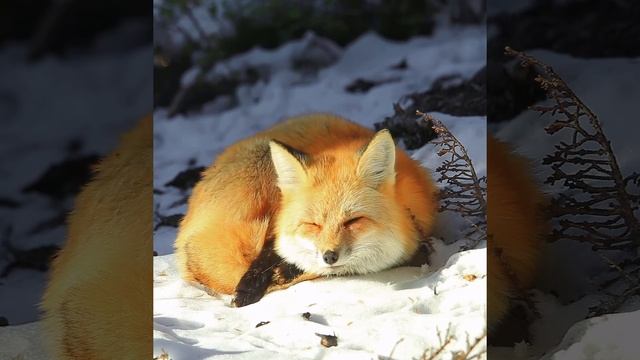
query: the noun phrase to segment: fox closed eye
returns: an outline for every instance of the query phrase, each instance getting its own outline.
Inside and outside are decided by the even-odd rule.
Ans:
[[[362,223],[362,222],[365,218],[363,216],[359,216],[357,217],[351,218],[351,219],[344,222],[343,225],[345,228],[352,229]]]
[[[318,231],[322,229],[322,226],[319,224],[313,222],[309,222],[303,221],[297,226],[299,227],[305,229],[303,230],[312,231]]]

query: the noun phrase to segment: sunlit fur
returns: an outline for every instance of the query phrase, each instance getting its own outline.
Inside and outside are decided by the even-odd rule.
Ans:
[[[51,276],[41,306],[44,311],[43,323],[43,333],[52,359],[152,359],[151,335],[152,315],[152,235],[152,123],[150,115],[133,130],[124,136],[117,150],[99,163],[93,180],[78,195],[74,209],[68,220],[68,234],[66,243],[53,263]]]
[[[185,279],[202,283],[215,292],[232,294],[238,282],[262,248],[264,242],[274,239],[277,252],[288,261],[296,264],[306,271],[319,274],[339,274],[372,272],[387,268],[408,259],[416,250],[419,238],[416,225],[427,235],[431,229],[437,206],[436,190],[427,172],[400,150],[395,148],[387,131],[380,133],[375,143],[373,131],[335,116],[326,114],[314,114],[294,118],[231,146],[204,172],[203,179],[197,184],[189,201],[188,211],[180,227],[176,245],[178,261]],[[333,250],[339,254],[338,261],[331,267],[321,259],[325,250]],[[287,146],[309,155],[301,162],[290,153]],[[344,223],[358,216],[363,218],[348,224]],[[278,174],[274,162],[279,164]]]
[[[493,329],[510,309],[510,298],[518,295],[508,272],[512,272],[517,280],[517,286],[525,289],[532,286],[536,272],[536,267],[542,246],[542,238],[549,230],[542,214],[545,198],[532,176],[532,167],[527,160],[517,155],[505,144],[489,136],[487,145],[488,165],[488,276],[488,326]],[[501,251],[501,257],[496,253]]]

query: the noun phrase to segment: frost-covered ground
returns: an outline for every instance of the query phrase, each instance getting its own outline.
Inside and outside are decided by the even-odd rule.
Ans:
[[[598,293],[597,284],[610,269],[591,249],[590,245],[571,241],[559,241],[547,245],[534,298],[542,317],[531,324],[532,344],[528,345],[521,344],[514,349],[498,349],[505,359],[536,359],[546,354],[545,359],[637,359],[637,342],[633,335],[633,319],[637,320],[640,315],[640,296],[633,297],[619,309],[620,314],[606,315],[580,322],[587,316],[590,307],[597,305],[604,297]],[[640,169],[640,157],[637,151],[637,134],[640,129],[637,119],[637,100],[640,93],[640,58],[581,59],[542,50],[526,52],[552,66],[574,91],[600,118],[604,132],[611,141],[622,172],[627,175]],[[532,159],[540,159],[553,151],[553,145],[561,139],[568,141],[569,131],[550,136],[543,130],[551,119],[532,111],[525,111],[514,119],[495,128],[496,136],[517,145],[517,151]],[[550,173],[551,168],[539,164],[536,174],[541,184]],[[551,194],[561,191],[561,187],[544,186],[545,191]]]
[[[9,44],[0,50],[0,119],[2,126],[2,140],[0,144],[0,175],[3,179],[0,197],[17,202],[18,207],[0,206],[0,222],[1,240],[20,250],[26,250],[46,245],[62,245],[65,235],[64,221],[42,231],[33,232],[35,226],[71,210],[73,195],[57,202],[39,193],[22,193],[22,188],[38,179],[50,166],[68,159],[94,154],[104,155],[114,148],[121,133],[129,129],[152,106],[152,91],[151,46],[130,48],[121,36],[138,37],[140,29],[136,28],[137,21],[124,22],[122,26],[98,36],[94,46],[79,53],[64,58],[49,56],[32,63],[26,63],[27,48],[25,44]],[[26,349],[25,359],[36,359],[39,352],[37,329],[38,307],[47,277],[45,272],[30,269],[16,268],[5,277],[0,277],[0,316],[5,317],[11,326],[0,328],[0,359],[12,358]],[[4,246],[0,243],[0,273],[12,260]],[[77,140],[82,142],[75,154],[68,152],[69,143]],[[10,236],[4,232],[11,227]]]
[[[458,252],[464,242],[459,233],[466,225],[454,216],[443,215],[436,235],[447,237],[447,241],[434,240],[436,250],[429,268],[404,267],[369,275],[304,282],[285,290],[269,294],[258,303],[242,308],[229,308],[230,296],[215,297],[180,280],[172,253],[176,230],[171,227],[159,227],[155,234],[155,249],[159,255],[154,262],[154,355],[166,350],[174,360],[217,358],[268,358],[403,359],[418,358],[435,350],[446,341],[447,329],[453,338],[442,351],[443,358],[451,358],[454,351],[464,351],[479,337],[472,354],[484,353],[485,346],[486,280],[486,252],[484,248]],[[438,30],[433,37],[418,37],[405,42],[389,42],[369,32],[343,49],[310,34],[272,51],[252,50],[215,67],[207,76],[214,77],[247,66],[266,68],[270,72],[269,79],[237,89],[238,106],[223,111],[213,103],[197,113],[167,119],[166,110],[160,109],[154,114],[155,128],[154,168],[155,188],[163,193],[155,197],[158,213],[168,215],[185,212],[184,193],[165,184],[189,166],[208,166],[222,149],[289,116],[312,112],[333,112],[369,127],[392,114],[392,103],[410,93],[427,90],[435,79],[443,75],[459,74],[468,79],[485,64],[485,33],[483,27],[447,28]],[[468,148],[480,174],[486,170],[485,147],[486,122],[484,117],[457,117],[435,113]],[[314,75],[299,73],[291,67],[291,59],[302,52],[336,56],[337,61]],[[411,155],[429,169],[434,169],[440,161],[429,143]],[[344,88],[358,78],[388,81],[363,93],[348,93]],[[323,348],[316,333],[338,336],[338,347]],[[198,70],[191,70],[182,80],[187,85]],[[392,68],[404,59],[409,66],[404,70]],[[308,321],[301,316],[307,312],[311,315]]]

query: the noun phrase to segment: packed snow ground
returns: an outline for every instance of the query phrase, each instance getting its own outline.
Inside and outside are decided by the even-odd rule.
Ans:
[[[175,267],[173,255],[161,256],[154,263],[154,350],[157,355],[163,348],[174,359],[203,359],[226,353],[228,358],[249,359],[263,358],[302,359],[369,359],[380,356],[398,359],[417,358],[444,343],[447,332],[456,339],[446,347],[445,352],[467,351],[467,340],[482,339],[473,354],[484,352],[484,341],[486,293],[486,253],[483,248],[459,253],[452,256],[443,268],[441,261],[434,261],[433,268],[440,268],[431,274],[427,268],[403,267],[365,276],[354,276],[300,283],[286,290],[269,294],[256,304],[241,308],[228,307],[230,296],[211,297],[204,291],[182,282]],[[320,345],[320,339],[316,334],[334,335],[338,337],[338,347],[325,348]],[[451,250],[438,243],[439,255]],[[303,319],[302,314],[309,312],[309,320]],[[262,321],[268,323],[257,328]]]
[[[537,359],[544,355],[544,359],[638,359],[636,341],[626,333],[635,333],[631,325],[640,315],[640,296],[633,297],[619,309],[622,314],[612,314],[581,321],[587,316],[590,307],[598,305],[605,297],[598,292],[598,284],[611,270],[602,259],[593,252],[590,245],[566,240],[545,245],[543,261],[539,268],[540,275],[533,298],[542,317],[531,324],[532,344],[522,344],[511,349],[494,349],[506,359]],[[526,52],[552,66],[582,100],[588,106],[598,115],[604,132],[611,142],[622,172],[627,176],[640,168],[640,157],[637,151],[637,134],[640,129],[637,119],[637,99],[640,92],[640,58],[581,59],[544,50]],[[552,120],[533,111],[525,111],[512,120],[492,129],[498,137],[516,145],[516,151],[531,159],[540,159],[553,151],[554,144],[561,140],[569,142],[570,131],[562,131],[552,136],[543,130]],[[540,184],[550,175],[551,167],[539,164],[535,171]],[[556,186],[543,185],[544,190],[550,194],[563,191],[557,182]]]
[[[447,329],[453,340],[445,347],[443,358],[451,358],[454,351],[466,351],[470,343],[480,338],[472,353],[485,357],[486,271],[486,252],[484,248],[458,252],[465,240],[459,235],[466,224],[455,217],[443,215],[437,234],[449,239],[445,242],[435,239],[436,250],[430,267],[417,268],[403,267],[369,275],[329,279],[300,283],[288,289],[270,294],[257,303],[243,308],[229,308],[230,296],[212,296],[180,279],[172,253],[176,229],[162,226],[155,233],[155,250],[159,253],[154,262],[154,355],[166,350],[173,360],[219,358],[304,358],[367,359],[382,357],[397,359],[418,358],[435,350],[446,341]],[[443,28],[432,37],[418,37],[405,42],[387,41],[371,33],[364,35],[343,49],[311,34],[271,51],[255,49],[217,66],[205,76],[212,78],[248,66],[269,70],[269,79],[237,89],[238,106],[225,110],[213,103],[199,112],[168,119],[164,109],[155,112],[154,180],[156,188],[164,193],[156,196],[157,211],[164,215],[185,212],[184,195],[177,189],[163,186],[190,163],[207,167],[225,147],[287,117],[312,112],[332,112],[369,127],[392,113],[392,104],[408,94],[429,89],[434,80],[443,75],[459,74],[468,79],[485,64],[485,34],[483,27]],[[486,121],[484,117],[455,117],[435,113],[467,147],[479,173],[483,175],[486,169],[485,146]],[[303,51],[336,58],[336,62],[313,75],[300,73],[291,68],[291,59]],[[411,155],[429,169],[434,169],[441,161],[430,143]],[[390,80],[364,93],[348,93],[344,88],[358,78],[370,80]],[[338,347],[323,348],[316,333],[338,336]],[[184,76],[182,84],[189,84],[198,70],[193,69]],[[394,69],[405,58],[409,67],[404,70]],[[307,321],[301,315],[307,312],[311,315]]]

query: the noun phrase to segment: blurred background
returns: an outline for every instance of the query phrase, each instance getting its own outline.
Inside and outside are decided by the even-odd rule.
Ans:
[[[535,288],[527,294],[535,309],[521,301],[494,337],[489,336],[489,358],[512,359],[524,355],[528,358],[537,358],[556,352],[561,359],[580,358],[593,349],[604,349],[604,358],[636,358],[628,350],[634,348],[633,340],[605,334],[623,332],[628,320],[640,315],[640,263],[638,259],[638,239],[633,240],[623,234],[631,224],[614,219],[612,211],[620,207],[611,187],[612,177],[588,178],[594,171],[585,171],[584,184],[601,189],[592,203],[586,187],[580,187],[573,181],[581,176],[572,176],[553,182],[548,180],[555,167],[569,174],[585,169],[594,160],[607,169],[609,159],[605,152],[588,155],[588,151],[601,151],[593,141],[575,149],[585,163],[570,164],[559,161],[543,161],[563,144],[572,144],[575,140],[572,129],[563,129],[552,135],[545,131],[545,127],[563,116],[539,113],[528,108],[535,105],[552,105],[534,80],[541,68],[523,68],[518,60],[504,54],[505,46],[524,52],[551,66],[570,88],[597,116],[603,132],[610,143],[622,176],[631,178],[622,188],[629,194],[637,194],[632,204],[636,225],[640,216],[638,205],[639,183],[632,178],[640,168],[640,157],[636,154],[638,129],[636,105],[640,96],[640,4],[636,1],[536,0],[518,1],[488,0],[487,5],[488,22],[487,53],[487,116],[489,131],[499,138],[513,145],[516,151],[530,159],[534,174],[553,203],[548,210],[554,234],[542,243],[542,256]],[[562,230],[568,220],[582,222],[587,231]],[[599,212],[580,214],[579,207],[607,209]],[[620,316],[604,316],[590,322],[577,323],[585,319],[612,313]],[[581,121],[589,132],[595,131],[584,117]],[[595,246],[604,237],[613,237],[602,246]],[[556,200],[565,199],[562,210]],[[613,228],[601,227],[608,222]]]
[[[0,171],[2,182],[0,189],[0,326],[20,324],[38,320],[38,305],[43,291],[51,257],[65,241],[65,217],[72,208],[75,195],[91,177],[91,168],[101,156],[105,155],[115,147],[121,134],[152,109],[153,78],[152,63],[152,8],[150,2],[120,0],[101,2],[69,0],[29,0],[25,1],[5,1],[0,4]]]
[[[451,1],[429,0],[346,0],[342,1],[330,0],[301,1],[283,0],[251,1],[207,0],[154,0],[154,68],[155,80],[154,107],[167,108],[169,116],[201,109],[204,104],[209,104],[214,100],[233,94],[237,87],[262,81],[265,75],[255,68],[246,69],[241,73],[228,74],[224,79],[210,79],[204,75],[221,61],[256,47],[272,50],[290,41],[302,38],[307,33],[312,33],[319,37],[329,39],[338,47],[344,47],[367,32],[374,32],[386,39],[396,41],[405,41],[415,36],[428,36],[434,33],[437,22],[445,21],[452,24],[478,24],[484,20],[484,0],[455,0]],[[329,55],[301,54],[294,60],[296,69],[312,72],[328,65],[332,60]],[[182,76],[189,71],[190,76]]]

